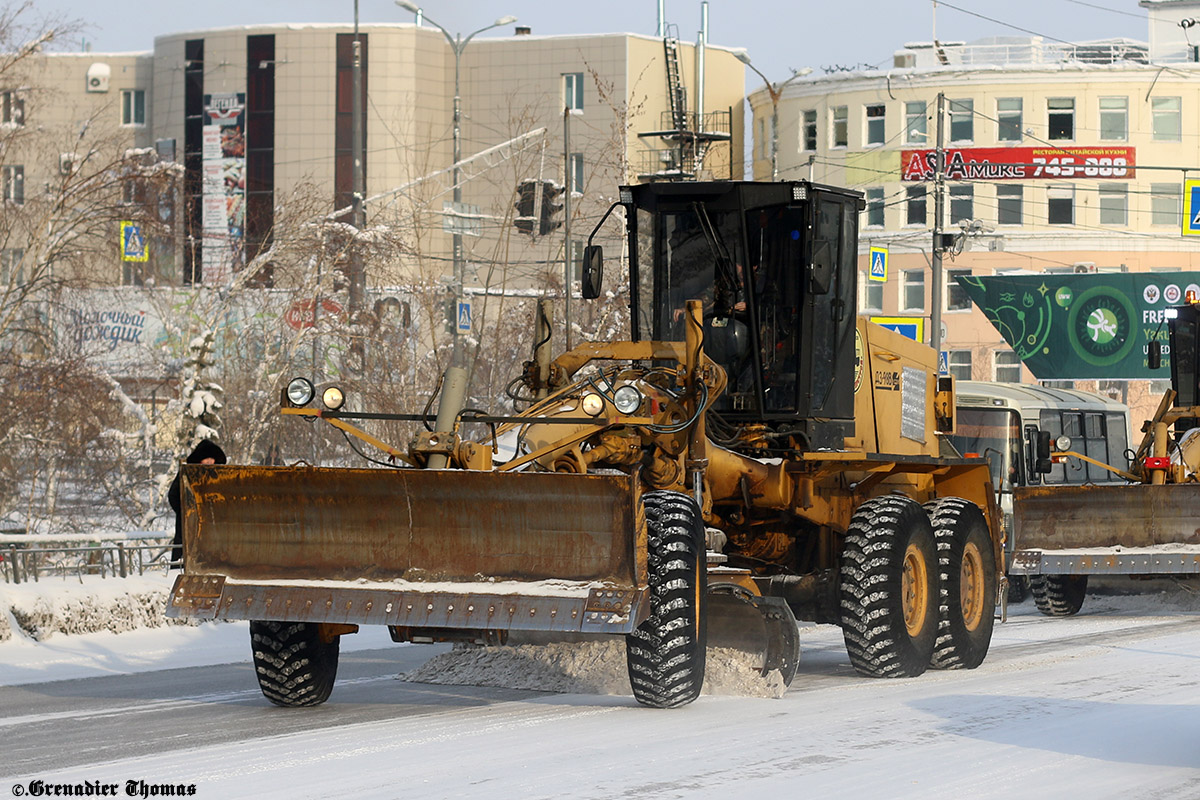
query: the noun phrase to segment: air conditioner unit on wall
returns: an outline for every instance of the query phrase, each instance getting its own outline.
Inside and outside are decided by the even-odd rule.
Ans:
[[[1097,270],[1095,262],[1076,262],[1073,266],[1073,271],[1076,273],[1095,273]]]
[[[87,72],[86,83],[86,90],[89,92],[108,92],[111,74],[111,70],[108,64],[97,62],[90,65]]]

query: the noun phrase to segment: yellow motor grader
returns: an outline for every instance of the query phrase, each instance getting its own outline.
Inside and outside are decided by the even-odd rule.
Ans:
[[[386,625],[397,642],[466,641],[501,644],[511,635],[624,636],[632,695],[648,707],[677,707],[697,698],[704,678],[706,641],[754,641],[761,669],[793,679],[798,657],[797,618],[841,625],[852,666],[867,677],[917,676],[928,668],[974,668],[988,652],[1002,563],[997,510],[985,459],[959,457],[943,436],[953,430],[953,382],[938,375],[933,350],[855,316],[860,194],[809,183],[712,182],[630,185],[596,227],[623,209],[629,250],[631,342],[588,342],[551,360],[544,342],[523,377],[533,403],[522,411],[492,417],[461,410],[402,449],[373,438],[354,424],[365,419],[421,419],[410,415],[344,410],[342,391],[295,379],[284,392],[282,412],[334,424],[398,461],[396,468],[183,466],[184,570],[172,590],[169,613],[175,616],[250,620],[254,660],[262,692],[276,705],[307,706],[326,701],[335,681],[339,638],[365,624]],[[601,292],[603,256],[593,233],[585,252],[584,298]]]

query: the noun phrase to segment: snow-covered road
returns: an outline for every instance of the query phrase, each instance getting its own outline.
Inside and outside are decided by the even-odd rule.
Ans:
[[[27,791],[33,781],[115,783],[124,797],[126,781],[196,786],[196,797],[565,798],[585,799],[744,796],[891,798],[1198,798],[1200,790],[1200,612],[1178,599],[1149,596],[1089,599],[1084,615],[1068,619],[1043,619],[1027,602],[998,628],[985,665],[972,672],[930,672],[917,679],[882,681],[855,677],[835,627],[804,627],[801,673],[782,699],[706,695],[682,710],[641,709],[626,695],[554,694],[511,689],[417,684],[393,679],[444,648],[383,647],[378,636],[348,646],[332,700],[316,710],[278,710],[261,699],[247,663],[220,664],[247,636],[241,625],[125,633],[94,647],[112,673],[154,667],[119,655],[121,637],[199,638],[201,652],[178,656],[210,665],[0,687],[0,793]],[[41,675],[84,674],[86,651],[60,644]],[[30,680],[38,644],[0,645],[0,670],[21,669]]]

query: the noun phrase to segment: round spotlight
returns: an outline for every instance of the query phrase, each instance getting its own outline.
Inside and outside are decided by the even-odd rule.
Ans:
[[[296,406],[304,406],[311,402],[315,395],[315,390],[312,382],[305,378],[295,378],[288,383],[286,392],[289,402]]]
[[[1071,450],[1072,441],[1070,437],[1064,435],[1059,437],[1055,441],[1055,447],[1059,452]]]
[[[345,396],[341,389],[335,386],[330,386],[323,391],[322,396],[322,403],[330,410],[336,411],[344,405],[345,401]]]
[[[614,404],[620,414],[630,415],[637,411],[641,406],[643,402],[643,397],[640,391],[635,387],[631,385],[625,385],[616,390],[613,397]]]
[[[599,415],[604,409],[604,400],[600,395],[592,393],[588,393],[583,395],[581,402],[581,406],[584,412],[593,417]]]

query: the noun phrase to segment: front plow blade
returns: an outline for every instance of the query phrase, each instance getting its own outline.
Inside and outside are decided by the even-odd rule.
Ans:
[[[1048,550],[1096,547],[1138,548],[1169,544],[1200,545],[1200,486],[1191,483],[1160,485],[1098,485],[1019,487],[1014,494],[1015,546],[1017,550],[1041,549]]]
[[[187,465],[181,483],[184,524],[185,569],[172,594],[170,611],[174,616],[388,625],[400,628],[485,631],[540,630],[627,633],[646,617],[645,528],[629,477],[445,470],[393,470]]]

